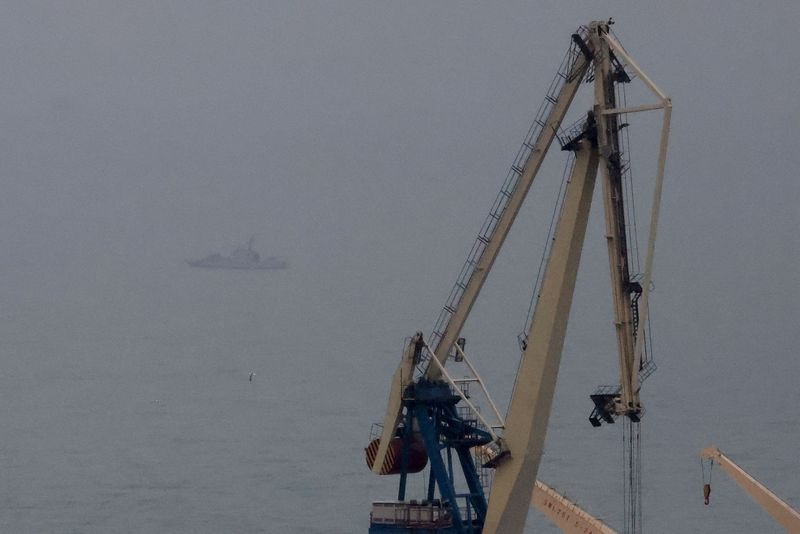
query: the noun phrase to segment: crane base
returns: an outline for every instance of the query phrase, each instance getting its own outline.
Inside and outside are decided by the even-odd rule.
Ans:
[[[374,502],[370,516],[369,534],[457,534],[465,531],[455,526],[448,506],[443,506],[438,498],[431,502],[425,501],[406,501]],[[480,533],[481,525],[476,522],[471,532]]]

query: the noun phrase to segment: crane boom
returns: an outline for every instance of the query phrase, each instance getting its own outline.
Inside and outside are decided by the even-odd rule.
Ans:
[[[591,61],[585,54],[578,54],[571,68],[565,75],[565,80],[546,119],[533,145],[529,156],[522,170],[521,175],[500,216],[480,255],[455,307],[448,311],[450,316],[433,347],[434,356],[444,365],[451,347],[455,343],[523,203],[538,171],[578,90]],[[428,365],[425,376],[431,380],[439,379],[441,373],[438,365]]]
[[[428,356],[436,358],[440,365],[429,364],[425,372],[425,379],[432,381],[440,380],[451,347],[455,343],[502,246],[540,167],[578,90],[591,61],[591,53],[579,35],[575,34],[573,40],[578,51],[574,53],[574,61],[569,61],[564,70],[559,72],[562,82],[560,89],[555,97],[548,96],[548,100],[552,105],[545,119],[539,125],[539,134],[529,147],[530,152],[522,168],[516,171],[521,175],[511,191],[503,189],[500,196],[503,200],[501,213],[492,213],[489,217],[497,217],[489,227],[490,231],[480,234],[477,242],[482,250],[471,267],[469,277],[464,281],[458,280],[459,296],[453,307],[447,303],[442,312],[446,321],[433,334],[433,354]],[[381,445],[375,457],[371,468],[377,475],[382,471],[388,449],[388,440],[392,438],[402,417],[401,389],[392,387],[382,425]],[[571,57],[572,48],[567,54],[567,59]]]
[[[746,493],[789,533],[800,533],[800,514],[771,491],[725,455],[717,447],[707,447],[701,453],[701,458],[717,462],[720,466]]]

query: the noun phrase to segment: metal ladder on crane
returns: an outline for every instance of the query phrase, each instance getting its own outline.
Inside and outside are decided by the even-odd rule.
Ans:
[[[576,62],[584,54],[577,40],[573,40],[564,57],[553,79],[529,129],[509,169],[506,177],[479,232],[458,276],[439,315],[429,339],[429,345],[436,350],[451,318],[457,309],[466,288],[487,246],[494,236],[499,221],[510,201],[536,144],[544,129],[548,127],[547,120],[557,102],[558,97],[565,83],[572,80]],[[423,352],[417,367],[419,371],[424,371],[425,366],[431,355],[428,350]],[[584,39],[585,29],[581,28],[578,33]]]

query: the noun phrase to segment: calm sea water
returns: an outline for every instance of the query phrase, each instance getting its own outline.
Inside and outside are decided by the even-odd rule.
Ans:
[[[295,257],[289,270],[269,272],[206,271],[191,269],[178,259],[128,264],[121,258],[99,268],[70,270],[55,277],[39,266],[5,283],[2,328],[0,482],[0,531],[12,533],[208,532],[365,533],[371,499],[392,499],[397,480],[376,478],[367,471],[362,456],[372,422],[382,418],[388,381],[412,323],[427,323],[434,309],[422,319],[396,310],[411,308],[392,281],[333,262],[331,269]],[[795,362],[773,362],[765,372],[744,363],[719,380],[725,361],[705,361],[701,354],[681,354],[681,346],[662,351],[661,368],[648,385],[648,416],[643,428],[645,523],[647,532],[781,532],[720,472],[714,473],[713,507],[703,507],[698,449],[714,441],[795,505],[800,504],[800,475],[794,450],[800,436],[798,420],[784,417],[786,402],[798,400]],[[590,389],[603,381],[584,360],[593,357],[579,335],[570,334],[540,477],[613,525],[621,526],[621,428],[592,429],[587,422]],[[507,394],[514,362],[484,357],[479,363],[502,404]],[[556,532],[545,521],[532,514],[529,531]]]

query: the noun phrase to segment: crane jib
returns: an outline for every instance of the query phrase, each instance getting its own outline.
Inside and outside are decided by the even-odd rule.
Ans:
[[[586,56],[573,36],[573,44],[569,48],[547,95],[544,100],[493,204],[433,330],[429,344],[434,348],[435,357],[442,363],[446,361],[450,348],[457,339],[464,324],[526,197],[549,148],[558,131],[590,64],[590,56]],[[428,364],[425,374],[429,379],[437,378],[441,375],[438,366]],[[577,40],[587,47],[579,35]]]

